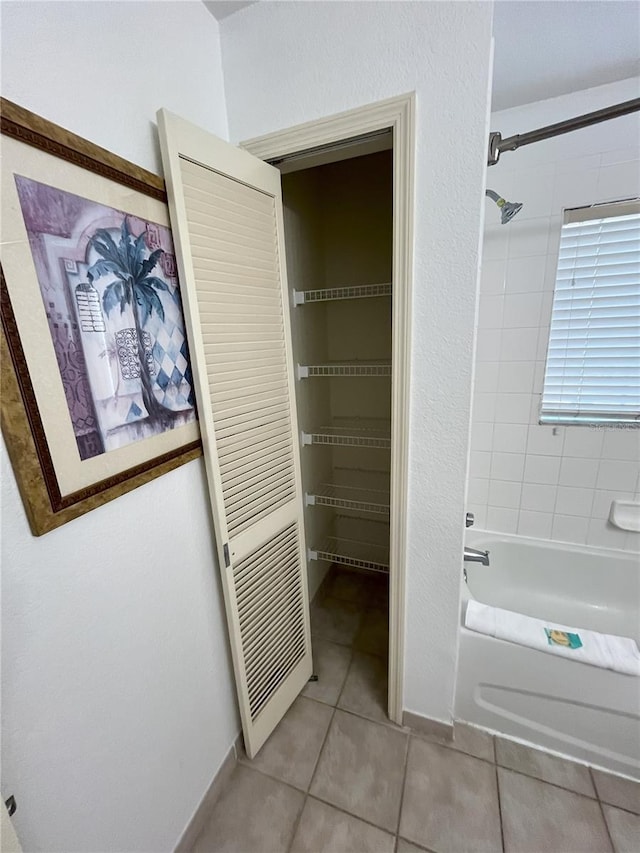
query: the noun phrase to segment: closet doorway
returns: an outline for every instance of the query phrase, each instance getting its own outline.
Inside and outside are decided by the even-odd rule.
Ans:
[[[381,626],[374,617],[388,608],[388,717],[402,725],[408,455],[411,276],[413,208],[414,97],[407,95],[244,142],[241,147],[278,168],[282,176],[284,224],[298,418],[301,435],[301,461],[310,598],[337,583],[350,591],[345,597],[363,595],[370,606],[367,616],[376,646],[380,643]]]

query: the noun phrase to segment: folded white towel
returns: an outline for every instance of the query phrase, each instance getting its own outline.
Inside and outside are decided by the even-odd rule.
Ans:
[[[635,641],[629,638],[603,634],[594,631],[566,626],[479,603],[471,599],[466,607],[465,626],[471,630],[542,651],[569,658],[573,660],[630,675],[640,676],[640,652]],[[571,648],[567,646],[550,644],[545,629],[552,631],[567,632],[578,635],[582,643],[581,648]]]

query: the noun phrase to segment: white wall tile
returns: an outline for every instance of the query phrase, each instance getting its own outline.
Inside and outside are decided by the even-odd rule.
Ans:
[[[522,453],[526,452],[528,426],[524,424],[502,424],[496,423],[493,432],[492,449],[497,452],[516,453]]]
[[[539,322],[543,296],[543,292],[533,293],[519,293],[511,294],[508,291],[504,298],[503,317],[503,322],[504,328],[516,328],[539,327]]]
[[[599,461],[591,459],[567,457],[563,457],[561,465],[559,480],[559,485],[590,488],[595,488],[598,473]]]
[[[473,478],[488,478],[490,475],[492,453],[481,451],[470,451],[470,476]]]
[[[485,478],[472,477],[469,481],[468,493],[467,497],[469,502],[476,504],[485,504],[488,502],[489,484],[489,480]]]
[[[607,166],[625,162],[634,161],[637,168],[640,168],[640,162],[638,159],[638,148],[636,147],[619,148],[611,151],[603,152],[600,159],[600,166]]]
[[[476,343],[476,363],[491,361],[499,361],[501,358],[501,335],[499,330],[495,329],[479,329],[477,334]]]
[[[519,511],[512,509],[489,506],[487,514],[487,529],[494,531],[508,533],[517,533],[517,528]]]
[[[513,220],[509,225],[509,239],[508,254],[510,258],[542,255],[547,253],[549,230],[549,217],[543,217],[535,219]]]
[[[534,538],[551,539],[553,517],[552,513],[541,512],[522,509],[520,510],[517,533],[521,535]]]
[[[560,173],[556,175],[556,184],[553,196],[552,205],[553,213],[560,214],[564,208],[568,208],[591,204],[597,196],[598,188],[599,168]]]
[[[606,519],[609,517],[612,500],[634,500],[636,496],[631,492],[604,490],[596,489],[594,493],[594,498],[591,513],[591,518]]]
[[[504,362],[499,365],[498,390],[500,392],[532,393],[533,383],[535,367],[535,362],[522,362]]]
[[[480,291],[482,295],[500,295],[504,294],[506,274],[506,260],[505,258],[491,260],[483,259],[481,271],[480,284]]]
[[[536,168],[518,172],[511,189],[509,200],[523,202],[523,208],[518,215],[520,221],[532,218],[551,216],[555,182],[554,165],[540,166]]]
[[[471,435],[471,449],[481,451],[491,451],[493,448],[493,441],[494,423],[474,423]]]
[[[495,396],[495,417],[496,423],[504,423],[529,424],[531,404],[532,395],[528,394],[512,393],[497,393]]]
[[[569,516],[554,514],[552,530],[552,538],[557,541],[561,541],[582,544],[586,543],[589,525],[589,519],[575,516]]]
[[[552,514],[554,511],[557,492],[557,487],[553,485],[531,483],[523,483],[521,498],[521,508],[538,512]]]
[[[604,459],[617,460],[627,460],[636,462],[640,462],[640,428],[620,429],[610,428],[602,431],[603,435],[603,442],[602,455]]]
[[[603,459],[600,463],[596,484],[598,489],[603,489],[607,490],[619,489],[623,491],[632,491],[635,489],[638,477],[638,464],[622,461],[618,461]]]
[[[604,431],[600,429],[594,429],[584,426],[569,426],[565,428],[564,453],[568,456],[590,458],[599,458],[601,454],[604,437]]]
[[[502,328],[503,318],[504,297],[501,295],[481,295],[479,300],[478,329],[498,329]]]
[[[535,361],[537,357],[538,341],[539,332],[535,327],[527,328],[503,329],[500,336],[500,361],[505,362]]]
[[[500,363],[496,362],[482,362],[477,364],[475,373],[474,386],[474,390],[480,393],[489,393],[497,391],[499,376]]]
[[[555,509],[556,514],[578,516],[590,518],[594,496],[594,489],[581,488],[558,485]]]
[[[527,454],[524,473],[524,483],[557,485],[559,476],[561,458],[558,457]]]
[[[519,258],[509,257],[506,267],[506,293],[540,292],[544,290],[547,256],[542,255]]]
[[[599,172],[597,194],[598,201],[611,201],[640,196],[640,173],[637,162],[630,161],[609,166],[602,167]]]
[[[525,462],[525,454],[494,452],[492,454],[490,474],[492,480],[505,480],[522,482]]]
[[[587,537],[587,544],[593,545],[599,547],[623,549],[626,544],[626,533],[610,525],[607,521],[602,519],[592,518],[589,522]]]
[[[483,262],[490,260],[506,260],[509,235],[508,231],[500,224],[495,225],[490,224],[485,227],[483,246]]]
[[[515,509],[519,509],[520,505],[521,490],[522,486],[521,482],[512,482],[495,479],[491,479],[489,487],[488,498],[488,505],[495,507],[499,507]]]
[[[563,427],[555,427],[548,425],[531,424],[528,431],[527,452],[540,455],[558,456],[562,455],[563,451],[565,436],[565,431]]]
[[[473,420],[476,422],[493,422],[495,420],[496,406],[496,394],[492,393],[474,393],[472,412],[473,410]]]

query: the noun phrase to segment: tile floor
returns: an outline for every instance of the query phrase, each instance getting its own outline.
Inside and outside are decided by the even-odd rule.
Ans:
[[[501,853],[640,853],[640,785],[521,745],[468,726],[457,724],[453,743],[394,726],[386,717],[387,591],[385,578],[359,575],[333,569],[311,608],[316,682],[309,683],[253,762],[241,755],[231,777],[193,849],[193,853],[353,853]]]

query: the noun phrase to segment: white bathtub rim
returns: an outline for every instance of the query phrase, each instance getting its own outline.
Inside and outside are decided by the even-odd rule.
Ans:
[[[624,557],[636,560],[640,559],[640,533],[638,537],[638,551],[625,549],[608,548],[580,543],[568,542],[556,540],[529,537],[518,534],[510,534],[488,529],[472,527],[466,530],[465,542],[472,547],[480,547],[500,542],[527,545],[548,550],[554,550],[571,551],[604,557],[613,556],[617,558]]]

